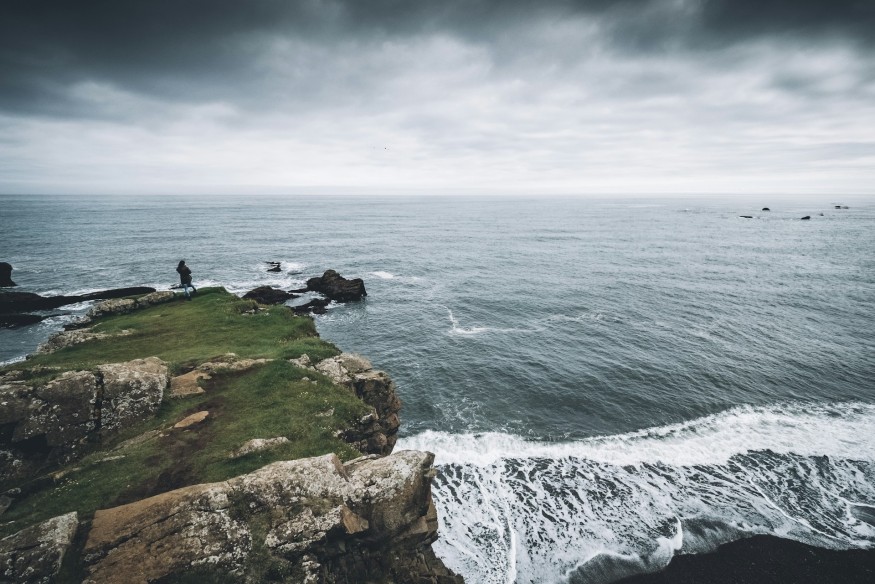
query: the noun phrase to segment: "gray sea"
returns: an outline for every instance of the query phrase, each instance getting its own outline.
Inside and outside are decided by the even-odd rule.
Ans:
[[[0,196],[0,260],[12,263],[18,290],[63,295],[136,284],[167,288],[176,282],[175,265],[184,258],[193,271],[195,286],[222,285],[239,294],[264,283],[292,289],[328,268],[365,280],[369,296],[362,302],[334,306],[316,319],[321,335],[347,351],[363,353],[396,380],[403,403],[401,448],[434,451],[439,471],[433,490],[442,522],[436,550],[449,566],[474,583],[607,581],[625,574],[657,569],[677,553],[697,553],[748,534],[770,534],[832,549],[875,547],[875,199],[843,197],[528,198],[380,197],[68,197]],[[0,330],[0,361],[18,360],[86,308],[83,303],[32,327]],[[267,261],[281,261],[283,273],[267,273]]]

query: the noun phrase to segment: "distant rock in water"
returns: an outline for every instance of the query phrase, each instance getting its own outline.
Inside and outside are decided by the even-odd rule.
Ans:
[[[275,304],[281,304],[291,299],[299,297],[294,294],[268,286],[261,286],[249,291],[243,295],[243,299],[250,299],[262,304],[268,305]]]
[[[754,217],[750,215],[740,215],[739,217],[744,218],[746,218],[749,219]]]
[[[270,267],[266,270],[269,272],[281,272],[281,262],[274,262],[270,261],[272,262],[266,262]]]
[[[760,210],[763,211],[770,211],[770,208],[768,207],[764,207]]]
[[[5,262],[0,262],[0,287],[12,287],[17,285],[11,280],[12,267],[9,263]]]
[[[335,301],[342,302],[358,300],[367,295],[364,284],[362,279],[358,278],[350,280],[342,277],[334,270],[329,269],[320,277],[311,278],[307,280],[307,291],[313,291],[318,292]]]
[[[0,295],[0,313],[12,313],[36,310],[49,310],[62,306],[86,301],[121,298],[128,296],[141,295],[155,292],[155,288],[147,287],[131,287],[127,288],[112,289],[81,295],[44,297],[34,293],[24,292],[7,292]]]
[[[800,219],[802,220],[809,220],[812,218],[809,216],[805,216]]]

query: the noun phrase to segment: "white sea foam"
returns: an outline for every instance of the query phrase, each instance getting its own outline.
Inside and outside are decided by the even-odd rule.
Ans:
[[[384,279],[393,279],[397,276],[389,272],[383,271],[373,271],[375,272],[370,272],[370,274],[376,276],[377,278]]]
[[[451,333],[462,335],[475,335],[490,330],[486,327],[465,327],[461,326],[458,320],[450,309],[448,307],[447,310],[451,324]]]
[[[832,548],[875,547],[875,529],[856,508],[875,504],[875,406],[856,402],[827,405],[784,404],[767,407],[739,407],[697,420],[618,435],[561,443],[543,443],[499,433],[453,435],[441,432],[427,432],[400,440],[396,447],[434,451],[439,472],[432,491],[442,520],[436,549],[446,562],[472,582],[558,582],[574,575],[600,582],[606,573],[617,576],[665,565],[676,551],[701,552],[746,533],[770,533]]]
[[[722,413],[686,422],[623,434],[562,443],[537,442],[504,433],[458,434],[428,431],[416,436],[399,440],[399,448],[425,449],[435,453],[439,463],[471,464],[478,466],[491,465],[503,458],[547,458],[554,459],[571,457],[616,464],[664,463],[674,465],[723,464],[733,455],[754,450],[769,450],[779,453],[793,453],[806,456],[831,456],[847,458],[863,455],[865,460],[875,460],[875,405],[855,403],[832,405],[809,405],[791,404],[766,407],[741,406]]]

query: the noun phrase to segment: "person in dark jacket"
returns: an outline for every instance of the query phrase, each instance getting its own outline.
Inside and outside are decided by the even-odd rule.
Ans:
[[[198,292],[192,284],[192,277],[190,268],[186,265],[184,260],[180,260],[176,270],[179,273],[181,286],[183,288],[185,296],[188,300],[191,300],[191,296],[189,292],[190,287],[193,293]]]

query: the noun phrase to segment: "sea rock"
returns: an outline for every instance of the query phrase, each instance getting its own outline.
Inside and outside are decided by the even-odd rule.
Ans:
[[[358,278],[350,280],[342,277],[334,270],[329,269],[320,277],[311,278],[307,280],[307,290],[318,292],[335,301],[342,302],[358,300],[367,295],[364,284],[362,279]]]
[[[94,300],[115,299],[130,296],[142,295],[155,292],[155,288],[145,287],[131,287],[127,288],[112,289],[81,295],[44,297],[37,294],[25,292],[7,292],[0,295],[0,313],[18,313],[39,310],[48,310],[75,303]]]
[[[36,354],[48,354],[64,348],[85,342],[113,337],[130,335],[132,331],[126,329],[113,334],[94,332],[89,328],[84,328],[58,332],[50,336],[46,342],[38,346]]]
[[[749,219],[754,217],[750,215],[741,215],[738,217],[742,218],[746,218]]]
[[[768,207],[764,207],[760,210],[763,211],[770,211],[770,208]]]
[[[78,528],[78,515],[75,512],[59,516],[29,527],[0,540],[0,581],[21,584],[48,584],[55,581],[65,555],[72,543]]]
[[[809,220],[812,218],[809,216],[805,216],[800,219],[802,220]]]
[[[242,581],[253,578],[253,572],[282,574],[283,582],[375,582],[457,584],[463,580],[448,570],[430,549],[437,536],[437,516],[431,500],[432,453],[405,451],[383,458],[364,457],[343,465],[335,455],[273,463],[254,472],[224,482],[191,486],[119,507],[96,512],[83,552],[87,583],[115,584],[170,580],[197,569],[203,577],[222,576]]]
[[[13,269],[11,265],[6,262],[0,262],[0,287],[13,287],[17,285],[13,282],[11,278],[11,274]]]
[[[35,384],[28,382],[24,374],[21,379],[5,376],[0,383],[0,428],[7,429],[0,434],[0,476],[7,478],[23,478],[31,475],[47,465],[62,464],[76,459],[83,453],[85,444],[98,441],[128,424],[149,418],[157,411],[169,379],[167,364],[154,357],[122,363],[102,365],[93,371],[69,371],[47,382]],[[44,372],[35,370],[32,375],[37,376]]]
[[[251,299],[261,304],[269,305],[274,304],[281,304],[298,296],[294,294],[268,286],[261,286],[249,291],[243,295],[243,299]]]
[[[265,262],[270,266],[267,270],[267,272],[271,272],[276,273],[281,272],[281,262]]]
[[[26,314],[10,313],[0,313],[0,327],[5,328],[11,328],[30,325],[40,322],[49,317],[47,316],[25,313]]]

